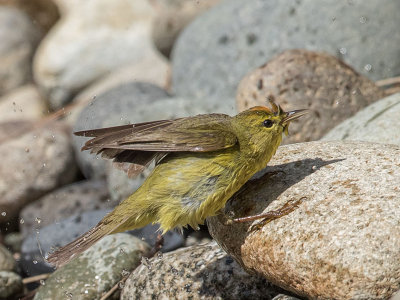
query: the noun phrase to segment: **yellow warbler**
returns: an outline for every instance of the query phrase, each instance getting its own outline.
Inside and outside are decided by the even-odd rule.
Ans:
[[[156,167],[140,188],[120,204],[93,228],[74,241],[50,254],[47,261],[58,266],[62,265],[106,235],[142,227],[150,223],[158,222],[163,232],[178,227],[189,225],[196,229],[207,217],[216,215],[234,193],[257,172],[264,168],[275,153],[282,140],[282,133],[288,133],[289,122],[305,114],[305,110],[284,112],[281,107],[271,101],[272,109],[260,105],[244,111],[233,117],[222,114],[210,114],[171,120],[164,120],[77,132],[76,135],[92,137],[81,150],[90,150],[95,153],[101,153],[103,157],[110,158],[131,176],[140,173],[151,161],[156,160]],[[288,212],[286,207],[283,214]]]

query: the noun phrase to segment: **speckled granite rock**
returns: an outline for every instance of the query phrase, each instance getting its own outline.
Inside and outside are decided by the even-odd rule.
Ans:
[[[0,223],[8,221],[17,216],[19,212],[24,206],[60,186],[69,183],[75,179],[77,169],[71,145],[69,128],[62,122],[54,122],[44,127],[32,128],[34,124],[29,124],[29,128],[25,131],[27,124],[21,126],[23,132],[18,137],[7,139],[11,135],[13,130],[17,130],[19,125],[16,123],[11,123],[9,127],[6,123],[0,123],[0,136],[2,135],[1,131],[6,131],[5,138],[0,145],[0,156],[2,159],[0,166]]]
[[[111,209],[119,203],[110,201],[108,194],[107,185],[105,180],[87,180],[67,185],[48,194],[28,205],[20,212],[20,231],[25,237],[36,229],[42,228],[55,222],[59,222],[71,216],[84,212],[102,209]]]
[[[179,36],[172,52],[172,85],[174,93],[179,96],[203,99],[211,95],[225,99],[234,97],[237,85],[244,75],[251,70],[258,67],[282,51],[288,49],[304,49],[326,52],[341,58],[361,73],[374,80],[400,75],[400,58],[397,47],[400,43],[400,23],[397,13],[400,9],[400,2],[396,0],[387,0],[383,6],[380,0],[364,1],[360,0],[342,1],[326,0],[323,4],[314,0],[293,1],[289,0],[254,0],[250,1],[232,0],[220,3],[194,20]]]
[[[301,122],[294,122],[290,127],[290,136],[284,139],[284,143],[301,142],[319,139],[327,132],[342,121],[350,117],[362,108],[383,97],[385,93],[369,79],[355,72],[352,68],[333,56],[327,54],[303,50],[287,50],[260,67],[247,74],[241,81],[238,87],[236,97],[238,110],[242,111],[257,105],[265,105],[267,98],[274,98],[286,111],[306,108],[312,110],[309,114],[303,117]]]
[[[244,271],[239,265],[213,242],[208,244],[185,248],[166,254],[161,257],[156,257],[151,259],[145,264],[140,265],[129,277],[126,282],[121,294],[121,300],[136,299],[147,299],[151,298],[162,299],[271,299],[276,295],[283,291],[272,285],[262,278],[250,275]]]
[[[17,274],[13,272],[9,271],[0,271],[0,299],[16,299],[12,296],[16,296],[16,294],[22,293],[23,289],[22,278]]]
[[[0,243],[0,271],[11,271],[15,269],[16,265],[16,263],[13,257],[11,252],[6,248],[2,245]]]
[[[359,140],[379,143],[394,144],[400,145],[400,130],[398,129],[400,124],[399,118],[400,114],[400,93],[385,98],[370,105],[359,112],[352,117],[344,121],[334,128],[323,137],[322,140]]]
[[[263,173],[268,172],[265,176],[247,183],[227,204],[224,211],[237,217],[252,215],[281,207],[288,201],[304,198],[297,209],[285,216],[250,231],[250,224],[223,225],[221,217],[213,217],[208,219],[210,233],[227,252],[234,257],[249,271],[262,275],[273,283],[308,298],[333,299],[387,299],[400,289],[400,238],[399,234],[400,220],[400,146],[355,142],[310,142],[279,147],[277,153]]]
[[[135,269],[140,263],[143,255],[149,250],[149,246],[144,242],[127,234],[121,233],[107,236],[67,264],[57,270],[45,281],[45,285],[40,286],[34,298],[36,300],[49,300],[70,298],[71,299],[99,299],[106,292],[110,289],[131,270]]]

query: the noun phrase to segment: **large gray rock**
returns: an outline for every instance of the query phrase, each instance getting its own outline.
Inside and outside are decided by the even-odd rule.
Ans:
[[[309,142],[280,147],[267,168],[258,175],[258,179],[250,181],[227,203],[225,210],[230,216],[241,217],[277,209],[289,201],[301,200],[297,208],[287,215],[262,225],[259,220],[252,223],[260,225],[250,228],[251,223],[228,225],[224,225],[222,216],[213,217],[208,219],[210,233],[227,252],[234,257],[250,272],[262,275],[273,283],[307,298],[316,299],[387,299],[400,289],[400,238],[399,234],[400,218],[400,146],[355,142]]]
[[[400,2],[396,0],[381,1],[377,0],[365,1],[360,0],[344,1],[327,0],[323,2],[312,0],[294,1],[290,0],[278,1],[253,0],[249,1],[237,0],[227,0],[206,12],[191,23],[182,33],[178,39],[172,53],[173,90],[177,95],[202,99],[213,95],[217,96],[234,97],[237,84],[247,72],[261,65],[283,50],[297,48],[327,52],[341,58],[361,73],[375,80],[400,74],[400,57],[397,52],[400,42],[399,19],[396,14],[400,9]]]
[[[33,124],[9,123],[0,123],[0,139],[4,133],[4,138],[0,144],[0,156],[2,160],[0,166],[0,223],[8,221],[16,217],[21,209],[26,205],[58,187],[71,182],[75,179],[77,170],[72,149],[69,128],[60,122],[54,122],[45,126],[35,128]],[[21,129],[20,135],[14,136],[12,135],[20,129]]]
[[[119,233],[104,238],[70,262],[53,273],[38,290],[34,298],[35,300],[74,299],[80,300],[87,299],[99,299],[103,294],[109,290],[130,271],[134,269],[140,264],[142,256],[146,254],[149,250],[149,246],[144,242],[127,234]]]
[[[154,257],[144,264],[140,265],[128,278],[122,291],[121,300],[136,299],[237,299],[270,299],[279,294],[282,290],[272,285],[262,278],[248,274],[214,242],[207,244],[184,248],[158,257]]]
[[[139,83],[129,83],[118,86],[98,96],[83,109],[76,122],[74,127],[74,131],[107,127],[140,122],[137,118],[143,112],[151,113],[147,108],[151,103],[168,97],[168,93],[161,88],[151,84],[138,82]],[[87,178],[99,178],[104,176],[106,170],[107,162],[91,154],[87,151],[81,152],[80,150],[84,144],[88,139],[83,137],[74,136],[73,143],[77,159],[80,167],[82,171]]]
[[[59,222],[73,215],[89,211],[104,209],[111,209],[119,203],[110,201],[108,194],[107,186],[105,180],[92,180],[90,181],[82,181],[68,185],[49,193],[25,207],[20,214],[20,223],[19,228],[24,237],[36,230],[56,222]]]
[[[354,140],[367,141],[379,143],[394,144],[400,145],[400,132],[399,128],[400,122],[400,93],[390,96],[370,105],[359,112],[352,117],[344,121],[334,128],[323,137],[322,140]]]
[[[151,24],[154,12],[151,6],[147,1],[137,0],[117,0],[113,1],[103,0],[81,2],[71,1],[56,1],[61,8],[61,19],[46,36],[40,45],[34,59],[34,75],[36,81],[48,95],[50,107],[58,108],[70,100],[72,96],[84,87],[112,70],[130,63],[138,63],[149,56],[153,56],[155,50],[151,40]]]
[[[19,10],[15,8],[3,6],[0,6],[0,91],[0,95],[26,83],[31,79],[31,61],[39,36],[38,30],[29,17]]]
[[[266,105],[266,99],[273,98],[287,111],[297,109],[310,109],[309,114],[301,118],[301,122],[294,122],[290,127],[290,135],[282,142],[287,143],[310,141],[319,139],[329,130],[342,121],[350,117],[369,104],[383,97],[385,93],[372,81],[356,72],[350,67],[335,57],[324,53],[296,49],[285,51],[271,60],[261,67],[249,72],[241,81],[237,90],[237,102],[238,110],[242,111],[254,106]]]

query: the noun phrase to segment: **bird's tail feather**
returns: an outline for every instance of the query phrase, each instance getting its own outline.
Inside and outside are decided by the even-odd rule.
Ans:
[[[114,230],[120,225],[115,223],[115,226],[112,226],[112,222],[107,224],[106,222],[102,221],[101,222],[84,234],[75,240],[68,244],[58,249],[52,253],[48,256],[47,261],[58,268],[69,262],[73,258],[90,247],[99,240],[106,235],[114,232]]]

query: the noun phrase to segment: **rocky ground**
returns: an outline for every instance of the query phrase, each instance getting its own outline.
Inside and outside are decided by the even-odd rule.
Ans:
[[[400,299],[400,90],[399,22],[400,1],[349,1],[179,0],[17,0],[0,0],[0,299],[339,299]],[[264,105],[272,97],[286,110],[308,108],[311,113],[291,125],[290,132],[267,168],[254,176],[226,205],[224,213],[240,217],[276,209],[291,200],[301,200],[296,210],[284,217],[263,225],[245,224],[227,226],[219,216],[209,218],[201,231],[167,232],[161,252],[149,254],[157,241],[157,225],[106,237],[68,264],[56,270],[44,258],[55,248],[66,244],[95,225],[109,211],[139,187],[151,171],[152,165],[138,177],[131,179],[107,161],[80,150],[86,139],[72,135],[73,131],[215,112],[232,115],[256,105]]]

